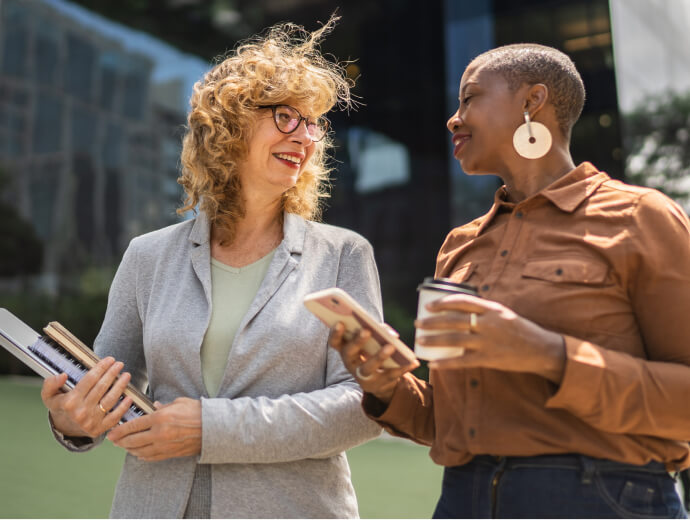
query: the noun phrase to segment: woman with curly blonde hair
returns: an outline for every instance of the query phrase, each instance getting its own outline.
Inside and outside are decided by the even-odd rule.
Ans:
[[[378,435],[380,428],[365,417],[360,406],[361,392],[335,351],[327,349],[328,330],[302,306],[305,294],[337,285],[350,293],[375,315],[382,317],[378,276],[370,243],[352,231],[317,223],[328,174],[329,123],[324,114],[336,105],[350,106],[349,83],[339,65],[324,58],[317,45],[337,20],[333,19],[312,34],[293,24],[282,24],[242,44],[195,84],[183,147],[181,184],[187,195],[181,211],[198,210],[196,218],[135,238],[127,249],[112,285],[105,320],[94,346],[102,361],[70,392],[60,393],[65,375],[47,379],[42,392],[56,438],[71,451],[86,451],[107,438],[128,452],[110,513],[115,517],[356,517],[359,513],[344,451]],[[128,381],[147,392],[156,402],[155,413],[117,425],[131,400],[121,394]]]

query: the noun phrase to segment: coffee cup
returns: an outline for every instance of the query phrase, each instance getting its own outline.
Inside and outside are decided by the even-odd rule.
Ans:
[[[438,299],[451,294],[467,294],[476,296],[478,293],[474,286],[467,284],[453,282],[449,279],[443,278],[435,278],[427,277],[418,287],[419,298],[418,302],[417,319],[421,319],[439,314],[433,313],[427,310],[426,305],[431,302]],[[428,360],[435,360],[461,356],[464,352],[464,348],[455,346],[443,347],[428,347],[418,344],[418,339],[424,336],[429,336],[450,331],[444,330],[428,330],[416,329],[414,351],[417,358]]]

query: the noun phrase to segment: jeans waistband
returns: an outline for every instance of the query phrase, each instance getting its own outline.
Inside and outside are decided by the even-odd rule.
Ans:
[[[492,466],[499,466],[505,469],[525,467],[547,467],[568,469],[606,471],[631,471],[660,474],[668,474],[664,462],[652,461],[644,465],[637,465],[590,457],[578,454],[560,454],[552,455],[527,456],[523,457],[513,456],[504,457],[500,456],[480,455],[474,457],[468,464],[478,464]]]

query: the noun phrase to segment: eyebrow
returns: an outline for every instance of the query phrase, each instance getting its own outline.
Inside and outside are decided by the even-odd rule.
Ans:
[[[478,86],[479,84],[480,83],[473,81],[469,81],[471,82],[467,82],[461,89],[459,95],[459,99],[462,99],[462,96],[463,94],[469,86]]]

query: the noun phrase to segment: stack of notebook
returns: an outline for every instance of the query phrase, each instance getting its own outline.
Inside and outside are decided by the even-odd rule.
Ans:
[[[75,386],[81,379],[100,359],[83,343],[58,322],[50,322],[44,329],[45,335],[41,335],[4,308],[0,308],[0,344],[7,350],[43,378],[62,373],[66,373],[68,377],[64,390],[67,391]],[[132,398],[133,403],[120,422],[125,422],[154,411],[153,405],[147,397],[129,384],[124,394]]]

